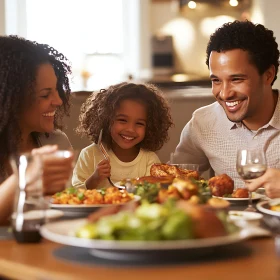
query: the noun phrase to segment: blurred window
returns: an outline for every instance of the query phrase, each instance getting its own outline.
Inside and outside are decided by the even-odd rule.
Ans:
[[[21,0],[17,0],[18,9],[19,9],[17,34],[38,42],[49,44],[65,55],[72,62],[73,74],[71,84],[73,91],[78,90],[94,90],[106,87],[111,84],[117,83],[126,79],[127,74],[125,71],[124,46],[125,18],[124,0]],[[14,12],[14,7],[9,9]],[[10,0],[7,3],[11,6]]]

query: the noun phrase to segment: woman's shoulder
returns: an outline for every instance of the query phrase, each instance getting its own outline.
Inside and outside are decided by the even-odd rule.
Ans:
[[[67,136],[63,131],[59,130],[55,130],[52,132],[47,134],[43,133],[38,134],[38,138],[39,146],[50,145],[58,145],[58,148],[61,149],[68,149],[72,148],[72,146]]]

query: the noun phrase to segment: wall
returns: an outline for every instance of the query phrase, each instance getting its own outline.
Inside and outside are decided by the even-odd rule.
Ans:
[[[151,3],[151,28],[151,34],[155,34],[159,33],[170,34],[175,37],[174,48],[175,46],[175,68],[176,72],[184,72],[206,76],[208,76],[208,70],[205,64],[205,52],[209,38],[209,36],[203,35],[199,28],[200,22],[206,17],[214,17],[227,14],[227,15],[237,19],[243,19],[247,16],[250,15],[252,22],[264,24],[268,28],[273,30],[277,41],[280,47],[280,25],[278,20],[280,7],[280,0],[252,0],[252,6],[243,14],[238,10],[224,8],[216,9],[211,6],[205,6],[202,8],[195,10],[191,10],[186,8],[182,11],[178,10],[177,1],[159,1]],[[280,88],[280,77],[274,84],[274,88]],[[220,18],[221,22],[224,18]],[[218,22],[218,26],[222,24]]]
[[[274,34],[275,37],[280,49],[280,26],[279,21],[280,1],[278,0],[254,0],[254,3],[252,11],[252,21],[257,22],[264,24],[267,28],[273,30]],[[280,76],[278,73],[278,78],[275,82],[274,84],[274,88],[276,88],[280,89]]]
[[[4,35],[5,33],[5,12],[4,14],[5,10],[5,0],[0,0],[0,35]]]
[[[150,29],[152,34],[164,34],[173,36],[174,43],[175,65],[175,72],[191,73],[208,77],[208,69],[205,63],[206,57],[205,52],[209,37],[212,32],[223,23],[236,19],[240,19],[242,11],[240,8],[234,8],[224,5],[215,6],[207,4],[197,4],[197,8],[193,10],[189,9],[187,5],[180,9],[179,8],[179,1],[165,1],[161,2],[151,2],[151,25]],[[215,22],[211,19],[215,18]]]

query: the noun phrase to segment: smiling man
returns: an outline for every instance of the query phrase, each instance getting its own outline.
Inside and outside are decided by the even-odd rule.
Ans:
[[[207,56],[206,63],[210,71],[210,76],[212,83],[212,92],[217,101],[210,105],[201,108],[195,111],[191,120],[183,129],[180,140],[175,152],[176,161],[200,164],[200,171],[205,171],[211,167],[217,175],[225,173],[234,179],[236,187],[243,187],[244,183],[236,172],[236,158],[237,150],[241,148],[256,148],[265,150],[267,161],[269,167],[280,168],[280,159],[278,152],[280,145],[280,104],[278,90],[273,90],[272,86],[277,77],[279,53],[278,46],[272,31],[267,29],[262,24],[254,24],[248,21],[236,21],[224,24],[211,35],[207,48]]]

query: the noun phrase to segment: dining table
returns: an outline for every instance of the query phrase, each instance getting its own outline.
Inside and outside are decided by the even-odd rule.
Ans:
[[[43,239],[40,243],[18,243],[13,239],[0,240],[0,276],[4,279],[26,279],[30,280],[35,279],[61,280],[65,279],[120,279],[124,280],[151,279],[206,279],[210,280],[225,279],[229,280],[234,279],[280,279],[280,259],[276,254],[274,237],[264,237],[251,239],[244,241],[240,244],[233,245],[230,251],[223,251],[224,255],[212,253],[211,257],[185,261],[168,263],[145,265],[138,264],[123,265],[112,262],[108,263],[93,262],[83,263],[61,259],[54,254],[57,250],[66,249],[69,247]]]
[[[12,234],[8,229],[3,236],[3,228],[0,227],[0,280],[5,279],[26,279],[30,280],[35,279],[45,280],[88,279],[120,279],[124,280],[167,279],[193,279],[198,280],[202,279],[213,280],[225,279],[230,280],[244,279],[249,280],[269,279],[273,280],[280,279],[280,235],[274,234],[256,236],[244,239],[236,243],[214,248],[204,255],[190,256],[184,256],[184,252],[173,256],[172,259],[162,260],[163,255],[160,251],[156,256],[157,260],[152,260],[149,255],[143,257],[148,260],[138,261],[121,261],[98,258],[90,253],[89,248],[84,248],[65,245],[53,242],[44,238],[38,243],[19,243],[14,239]],[[230,210],[245,210],[246,204],[238,205],[231,204]]]

